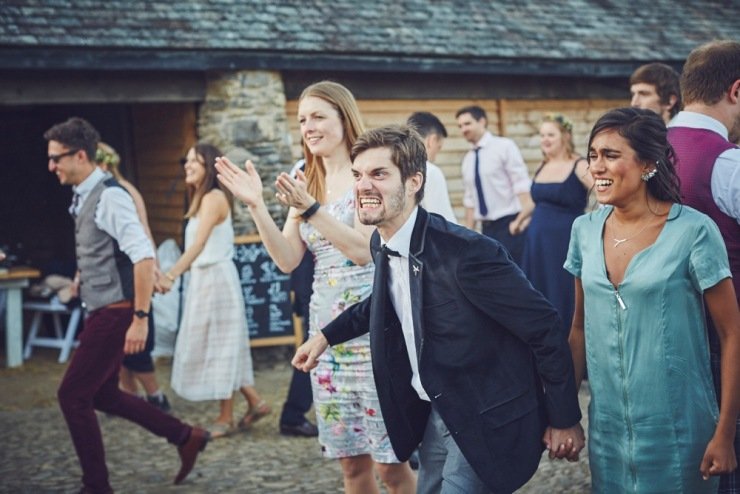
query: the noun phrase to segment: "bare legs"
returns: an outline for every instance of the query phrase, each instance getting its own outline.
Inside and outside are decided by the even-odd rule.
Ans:
[[[340,458],[340,463],[342,467],[344,484],[346,494],[379,494],[379,488],[376,481],[374,467],[376,467],[379,475],[389,494],[414,494],[416,490],[416,478],[407,462],[398,464],[384,464],[374,462],[370,455],[362,455],[352,457]]]
[[[233,406],[234,402],[233,397],[228,399],[222,400],[219,401],[220,407],[220,412],[218,417],[215,422],[218,424],[226,424],[233,427]]]
[[[239,390],[247,402],[248,408],[246,413],[239,423],[239,428],[246,430],[250,428],[253,423],[271,412],[270,408],[261,397],[254,386],[243,386]],[[220,400],[220,413],[214,424],[221,427],[215,427],[212,433],[214,438],[227,434],[234,426],[234,400],[232,396],[230,399]]]
[[[264,401],[258,393],[255,387],[251,386],[245,386],[240,388],[240,391],[245,398],[248,404],[248,413],[255,412],[260,406],[264,404]]]
[[[119,376],[119,381],[121,389],[131,394],[137,395],[138,389],[137,380],[141,385],[148,396],[155,395],[159,390],[159,386],[154,372],[134,372],[122,366]]]
[[[379,489],[374,474],[373,468],[374,462],[369,454],[359,456],[340,458],[340,463],[342,467],[345,492],[347,494],[379,494]]]
[[[376,463],[376,467],[380,477],[386,488],[389,494],[415,494],[417,485],[416,476],[410,467],[408,462],[391,464]]]

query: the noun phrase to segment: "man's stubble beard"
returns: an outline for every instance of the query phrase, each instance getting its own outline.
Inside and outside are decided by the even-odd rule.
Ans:
[[[383,209],[380,214],[373,218],[363,218],[361,211],[358,215],[360,221],[363,225],[374,226],[379,225],[388,219],[388,213],[395,211],[402,214],[405,204],[405,185],[402,184],[396,192],[389,199],[387,208],[384,200],[383,203]]]

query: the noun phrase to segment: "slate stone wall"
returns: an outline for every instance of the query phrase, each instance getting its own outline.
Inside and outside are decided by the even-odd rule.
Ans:
[[[241,71],[212,73],[207,76],[206,98],[199,111],[198,124],[199,140],[214,144],[241,167],[247,159],[253,160],[263,182],[265,198],[273,218],[282,226],[287,211],[275,199],[274,181],[280,172],[289,170],[292,166],[290,135],[286,118],[284,85],[279,72],[245,70]],[[256,233],[256,228],[246,207],[240,201],[235,200],[233,218],[236,235]]]

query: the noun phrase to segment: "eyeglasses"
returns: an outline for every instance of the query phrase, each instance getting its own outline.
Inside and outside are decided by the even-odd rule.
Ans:
[[[48,159],[56,164],[58,164],[61,159],[65,157],[73,155],[79,151],[79,149],[73,149],[66,152],[54,155],[50,155],[49,154]]]

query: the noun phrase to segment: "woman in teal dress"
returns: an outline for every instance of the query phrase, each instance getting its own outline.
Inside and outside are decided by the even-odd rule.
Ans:
[[[650,111],[627,108],[614,110],[601,117],[590,134],[588,159],[598,201],[607,206],[575,220],[565,268],[576,277],[576,307],[570,338],[577,380],[580,384],[587,362],[592,396],[589,411],[589,453],[593,493],[716,493],[719,475],[736,468],[733,444],[739,402],[740,320],[724,244],[716,225],[706,216],[680,203],[679,187],[663,121]],[[711,378],[704,313],[704,302],[718,328],[722,345],[722,408],[718,411]]]

